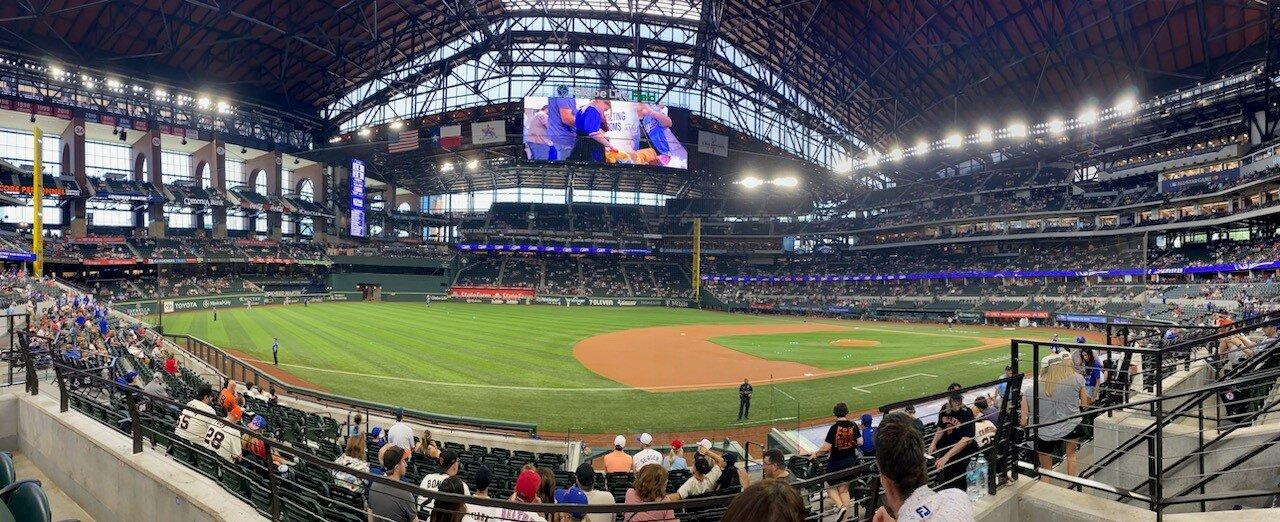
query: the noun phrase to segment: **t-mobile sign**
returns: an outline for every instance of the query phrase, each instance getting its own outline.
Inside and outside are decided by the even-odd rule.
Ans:
[[[351,167],[350,184],[350,235],[354,237],[365,237],[365,167],[363,162],[353,158]]]

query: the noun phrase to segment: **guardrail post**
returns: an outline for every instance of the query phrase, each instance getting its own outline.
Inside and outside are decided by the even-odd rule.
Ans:
[[[262,437],[262,441],[268,458],[265,465],[268,469],[270,496],[271,501],[269,511],[270,518],[274,521],[279,521],[281,505],[279,479],[276,469],[274,469],[271,458],[272,452],[271,442],[267,438]]]
[[[58,384],[60,400],[59,412],[64,413],[68,411],[69,407],[69,393],[64,378],[63,371],[60,364],[53,364],[57,384]]]
[[[138,407],[138,400],[133,390],[126,385],[124,389],[131,424],[132,452],[135,454],[143,452],[141,419]]]
[[[1154,451],[1153,455],[1155,472],[1152,477],[1154,510],[1156,514],[1157,521],[1162,521],[1163,491],[1163,425],[1164,421],[1163,392],[1163,377],[1164,350],[1156,351],[1156,367],[1161,369],[1161,375],[1157,376],[1155,386],[1157,399],[1154,403],[1155,409],[1155,419],[1156,431],[1154,435]]]

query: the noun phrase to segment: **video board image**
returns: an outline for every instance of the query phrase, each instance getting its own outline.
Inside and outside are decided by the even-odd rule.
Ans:
[[[630,102],[595,98],[577,98],[570,96],[525,97],[523,137],[527,159],[535,161],[569,161],[626,165],[644,165],[683,169],[688,168],[688,153],[684,145],[688,134],[688,111],[655,103]]]

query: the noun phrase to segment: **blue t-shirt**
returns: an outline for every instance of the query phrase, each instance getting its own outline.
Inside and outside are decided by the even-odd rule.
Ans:
[[[862,441],[859,447],[860,451],[864,454],[866,454],[874,452],[874,441],[875,427],[863,427],[861,431]]]
[[[660,154],[670,154],[671,149],[666,130],[656,118],[652,116],[645,116],[641,121],[641,126],[644,130],[656,152]]]
[[[1093,387],[1097,385],[1101,376],[1101,369],[1100,362],[1095,359],[1090,365],[1084,376],[1085,385],[1088,387]]]
[[[596,107],[588,105],[578,113],[575,121],[578,132],[583,135],[589,135],[601,131],[603,119],[601,114]]]
[[[564,123],[561,118],[561,109],[566,109],[572,114],[577,111],[575,98],[565,97],[550,97],[548,101],[547,138],[558,147],[571,149],[576,139],[576,132],[574,127]]]

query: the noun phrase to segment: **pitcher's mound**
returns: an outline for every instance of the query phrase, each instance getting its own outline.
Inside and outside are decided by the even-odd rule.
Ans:
[[[829,342],[829,346],[848,347],[874,347],[878,345],[879,341],[859,339],[837,339]]]

